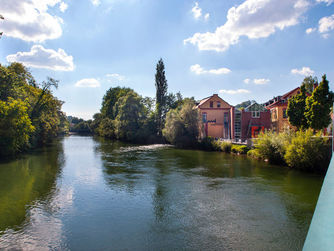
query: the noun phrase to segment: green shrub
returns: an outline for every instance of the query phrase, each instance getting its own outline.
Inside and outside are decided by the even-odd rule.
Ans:
[[[284,157],[286,150],[287,147],[290,143],[293,136],[293,132],[289,131],[284,132],[280,133],[270,132],[272,131],[267,131],[264,133],[260,133],[260,135],[254,140],[255,142],[255,146],[258,151],[260,158],[268,160],[271,163],[284,163]]]
[[[214,145],[215,139],[211,137],[206,137],[200,140],[199,145],[200,149],[208,151],[214,151],[215,149]]]
[[[254,148],[256,149],[252,149],[247,152],[247,156],[258,159],[261,159],[261,156],[258,149]]]
[[[242,154],[246,154],[248,152],[249,148],[245,145],[238,145],[232,144],[231,151],[234,153]]]
[[[313,133],[311,129],[297,132],[295,136],[292,140],[290,145],[287,147],[286,152],[284,156],[286,163],[291,167],[311,171],[323,172],[327,170],[329,163],[331,155],[331,148],[329,140],[325,138],[321,137],[321,132],[315,135]]]
[[[229,153],[231,152],[232,144],[233,143],[229,142],[221,141],[220,143],[220,147],[221,151],[228,153]]]

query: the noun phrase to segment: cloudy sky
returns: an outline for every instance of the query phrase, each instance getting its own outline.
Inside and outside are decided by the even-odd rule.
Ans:
[[[195,1],[161,0],[0,0],[0,13],[5,19],[0,21],[0,31],[5,32],[0,41],[0,63],[5,65],[14,61],[21,62],[27,66],[40,83],[49,76],[60,80],[59,88],[53,92],[57,97],[65,102],[63,109],[68,115],[74,115],[87,119],[99,111],[103,95],[108,88],[120,85],[132,88],[143,96],[155,96],[154,80],[155,66],[161,56],[164,60],[170,93],[179,91],[185,96],[194,96],[197,100],[217,93],[230,104],[235,105],[245,100],[254,99],[259,102],[264,102],[276,95],[283,94],[299,85],[304,77],[311,74],[320,78],[324,72],[333,87],[334,79],[334,0],[201,0]]]

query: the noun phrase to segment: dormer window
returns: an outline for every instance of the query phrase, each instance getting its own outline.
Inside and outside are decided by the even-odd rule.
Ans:
[[[213,101],[210,101],[210,108],[213,108]]]
[[[221,104],[218,100],[217,104],[217,108],[220,108],[221,106]]]

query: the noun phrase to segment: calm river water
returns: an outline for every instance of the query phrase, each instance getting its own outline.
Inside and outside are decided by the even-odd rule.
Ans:
[[[138,146],[81,136],[68,136],[48,147],[37,150],[16,160],[0,162],[0,249],[27,250],[276,250],[301,250],[316,203],[322,182],[322,177],[290,170],[240,156],[219,153],[176,149],[163,145]]]

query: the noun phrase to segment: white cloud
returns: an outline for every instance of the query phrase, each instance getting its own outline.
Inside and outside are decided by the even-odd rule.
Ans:
[[[193,16],[195,19],[199,19],[202,15],[202,10],[199,6],[198,2],[195,2],[195,6],[193,7],[191,11],[193,15]],[[204,20],[207,21],[209,19],[210,15],[211,14],[207,13],[204,16]]]
[[[328,6],[334,2],[334,0],[315,0],[319,3],[323,2],[328,4],[326,5]]]
[[[329,36],[328,32],[334,29],[334,13],[333,15],[326,17],[321,18],[319,21],[319,27],[318,29],[319,33],[322,33],[322,35],[325,39],[326,38]]]
[[[250,91],[245,89],[229,90],[227,90],[223,89],[218,91],[223,94],[228,94],[232,95],[239,94],[250,93]]]
[[[201,17],[202,15],[202,10],[203,9],[199,8],[198,2],[195,2],[195,6],[193,7],[191,11],[192,11],[194,18],[197,19]]]
[[[82,79],[76,82],[75,85],[76,87],[80,87],[87,88],[85,87],[91,88],[95,88],[100,87],[100,83],[97,79],[93,78],[85,78],[87,79]]]
[[[95,6],[97,6],[101,4],[101,1],[99,0],[91,0],[92,4]]]
[[[34,45],[29,52],[18,52],[15,54],[8,55],[6,58],[8,62],[19,62],[23,63],[27,67],[39,68],[43,68],[52,70],[57,71],[73,71],[74,69],[73,57],[67,54],[62,48],[57,51],[50,49],[46,49],[41,45]]]
[[[270,80],[268,79],[263,78],[259,79],[254,79],[253,81],[255,85],[264,85],[270,82]]]
[[[299,0],[295,1],[287,0],[247,0],[239,6],[228,9],[227,20],[225,24],[217,28],[215,32],[196,33],[191,37],[184,40],[185,44],[190,43],[194,45],[197,45],[199,50],[208,50],[223,51],[227,50],[230,46],[239,42],[240,37],[245,36],[251,39],[265,38],[276,32],[276,30],[283,30],[284,28],[298,24],[302,14],[306,11],[309,4],[306,0]]]
[[[195,64],[190,67],[190,71],[191,71],[198,75],[203,74],[214,74],[218,75],[223,74],[227,74],[231,72],[231,70],[227,68],[220,68],[216,69],[204,70],[199,64]]]
[[[61,12],[66,12],[64,11],[68,8],[68,4],[64,3],[66,2],[61,2],[59,8]]]
[[[250,80],[251,79],[247,78],[245,80],[244,78],[244,83],[247,84],[249,84]]]
[[[308,34],[309,34],[317,30],[316,28],[308,28],[308,30],[307,28],[305,32]]]
[[[119,75],[121,74],[114,73],[112,74],[106,74],[107,79],[108,77],[107,81],[112,82],[116,81],[121,82],[125,80],[125,76]]]
[[[312,70],[308,67],[303,67],[300,69],[292,69],[291,72],[293,74],[297,74],[305,76],[309,76],[314,74],[314,71]]]
[[[0,13],[4,16],[5,20],[1,24],[1,31],[3,31],[5,36],[21,39],[25,41],[38,42],[42,42],[48,39],[54,39],[59,38],[62,34],[62,30],[61,25],[63,21],[60,17],[48,13],[49,8],[53,7],[61,2],[61,0],[45,0],[41,1],[37,0],[1,0],[0,9]]]

